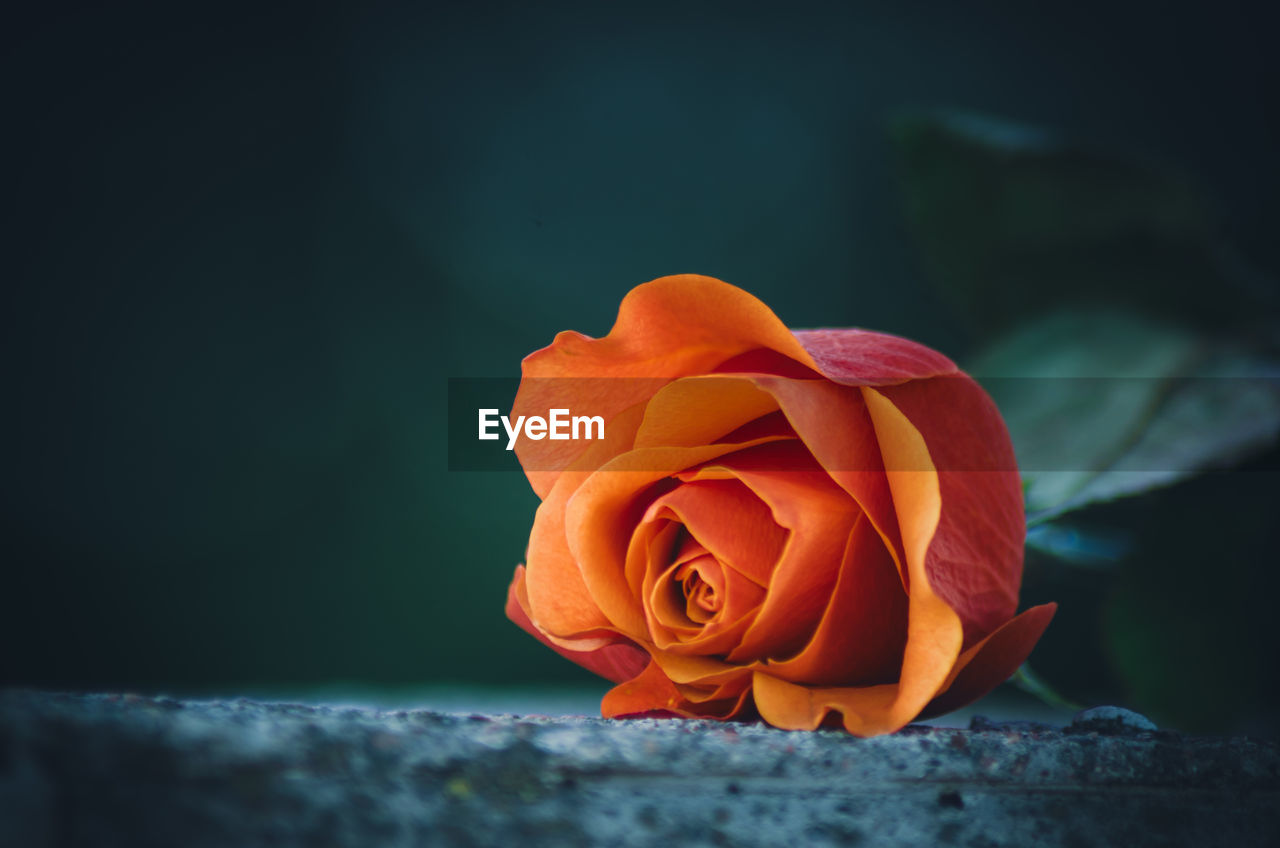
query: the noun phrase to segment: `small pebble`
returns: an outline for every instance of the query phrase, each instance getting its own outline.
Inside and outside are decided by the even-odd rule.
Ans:
[[[1114,706],[1099,706],[1083,710],[1075,715],[1070,726],[1069,730],[1116,734],[1157,731],[1157,726],[1145,716],[1130,710]]]

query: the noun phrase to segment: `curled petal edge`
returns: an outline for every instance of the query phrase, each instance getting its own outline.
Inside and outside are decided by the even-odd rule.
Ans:
[[[584,668],[618,684],[637,678],[649,662],[648,652],[630,640],[615,633],[601,632],[586,634],[577,643],[582,649],[574,649],[575,640],[559,639],[555,640],[542,632],[534,625],[528,611],[528,600],[524,582],[524,567],[518,565],[509,588],[505,611],[511,621],[548,647]]]

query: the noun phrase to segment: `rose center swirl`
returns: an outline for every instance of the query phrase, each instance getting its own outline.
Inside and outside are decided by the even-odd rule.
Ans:
[[[649,507],[632,540],[627,560],[628,580],[641,603],[652,642],[662,650],[699,655],[725,655],[734,648],[757,615],[787,531],[776,524],[765,504],[738,480],[713,480],[682,483],[657,498]],[[743,519],[748,519],[753,532],[744,531]]]

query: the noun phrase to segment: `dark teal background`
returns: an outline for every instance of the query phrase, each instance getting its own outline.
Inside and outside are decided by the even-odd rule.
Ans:
[[[374,685],[586,679],[506,622],[502,610],[507,583],[522,554],[537,500],[518,473],[448,473],[444,422],[448,377],[516,377],[521,358],[567,328],[603,335],[629,287],[669,272],[713,274],[754,292],[792,326],[857,325],[906,334],[960,358],[979,341],[959,327],[926,279],[900,213],[886,120],[903,107],[955,106],[1015,118],[1188,170],[1211,200],[1225,233],[1260,268],[1280,269],[1280,135],[1274,22],[1257,7],[1222,2],[1192,10],[1162,4],[860,3],[425,6],[68,8],[31,13],[3,27],[4,251],[3,262],[3,588],[0,592],[2,682],[57,687],[191,690],[356,680]]]

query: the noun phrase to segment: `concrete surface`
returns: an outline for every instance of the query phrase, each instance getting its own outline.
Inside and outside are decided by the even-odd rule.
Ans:
[[[757,725],[671,720],[611,721],[593,718],[450,714],[233,701],[196,702],[126,695],[76,695],[0,691],[0,846],[417,846],[770,846],[901,845],[1013,846],[1280,845],[1280,749],[1275,742],[1237,738],[1197,738],[1156,730],[1140,716],[1110,707],[1089,711],[1065,728],[974,719],[969,730],[914,726],[890,737],[859,740],[840,732],[792,733]]]

